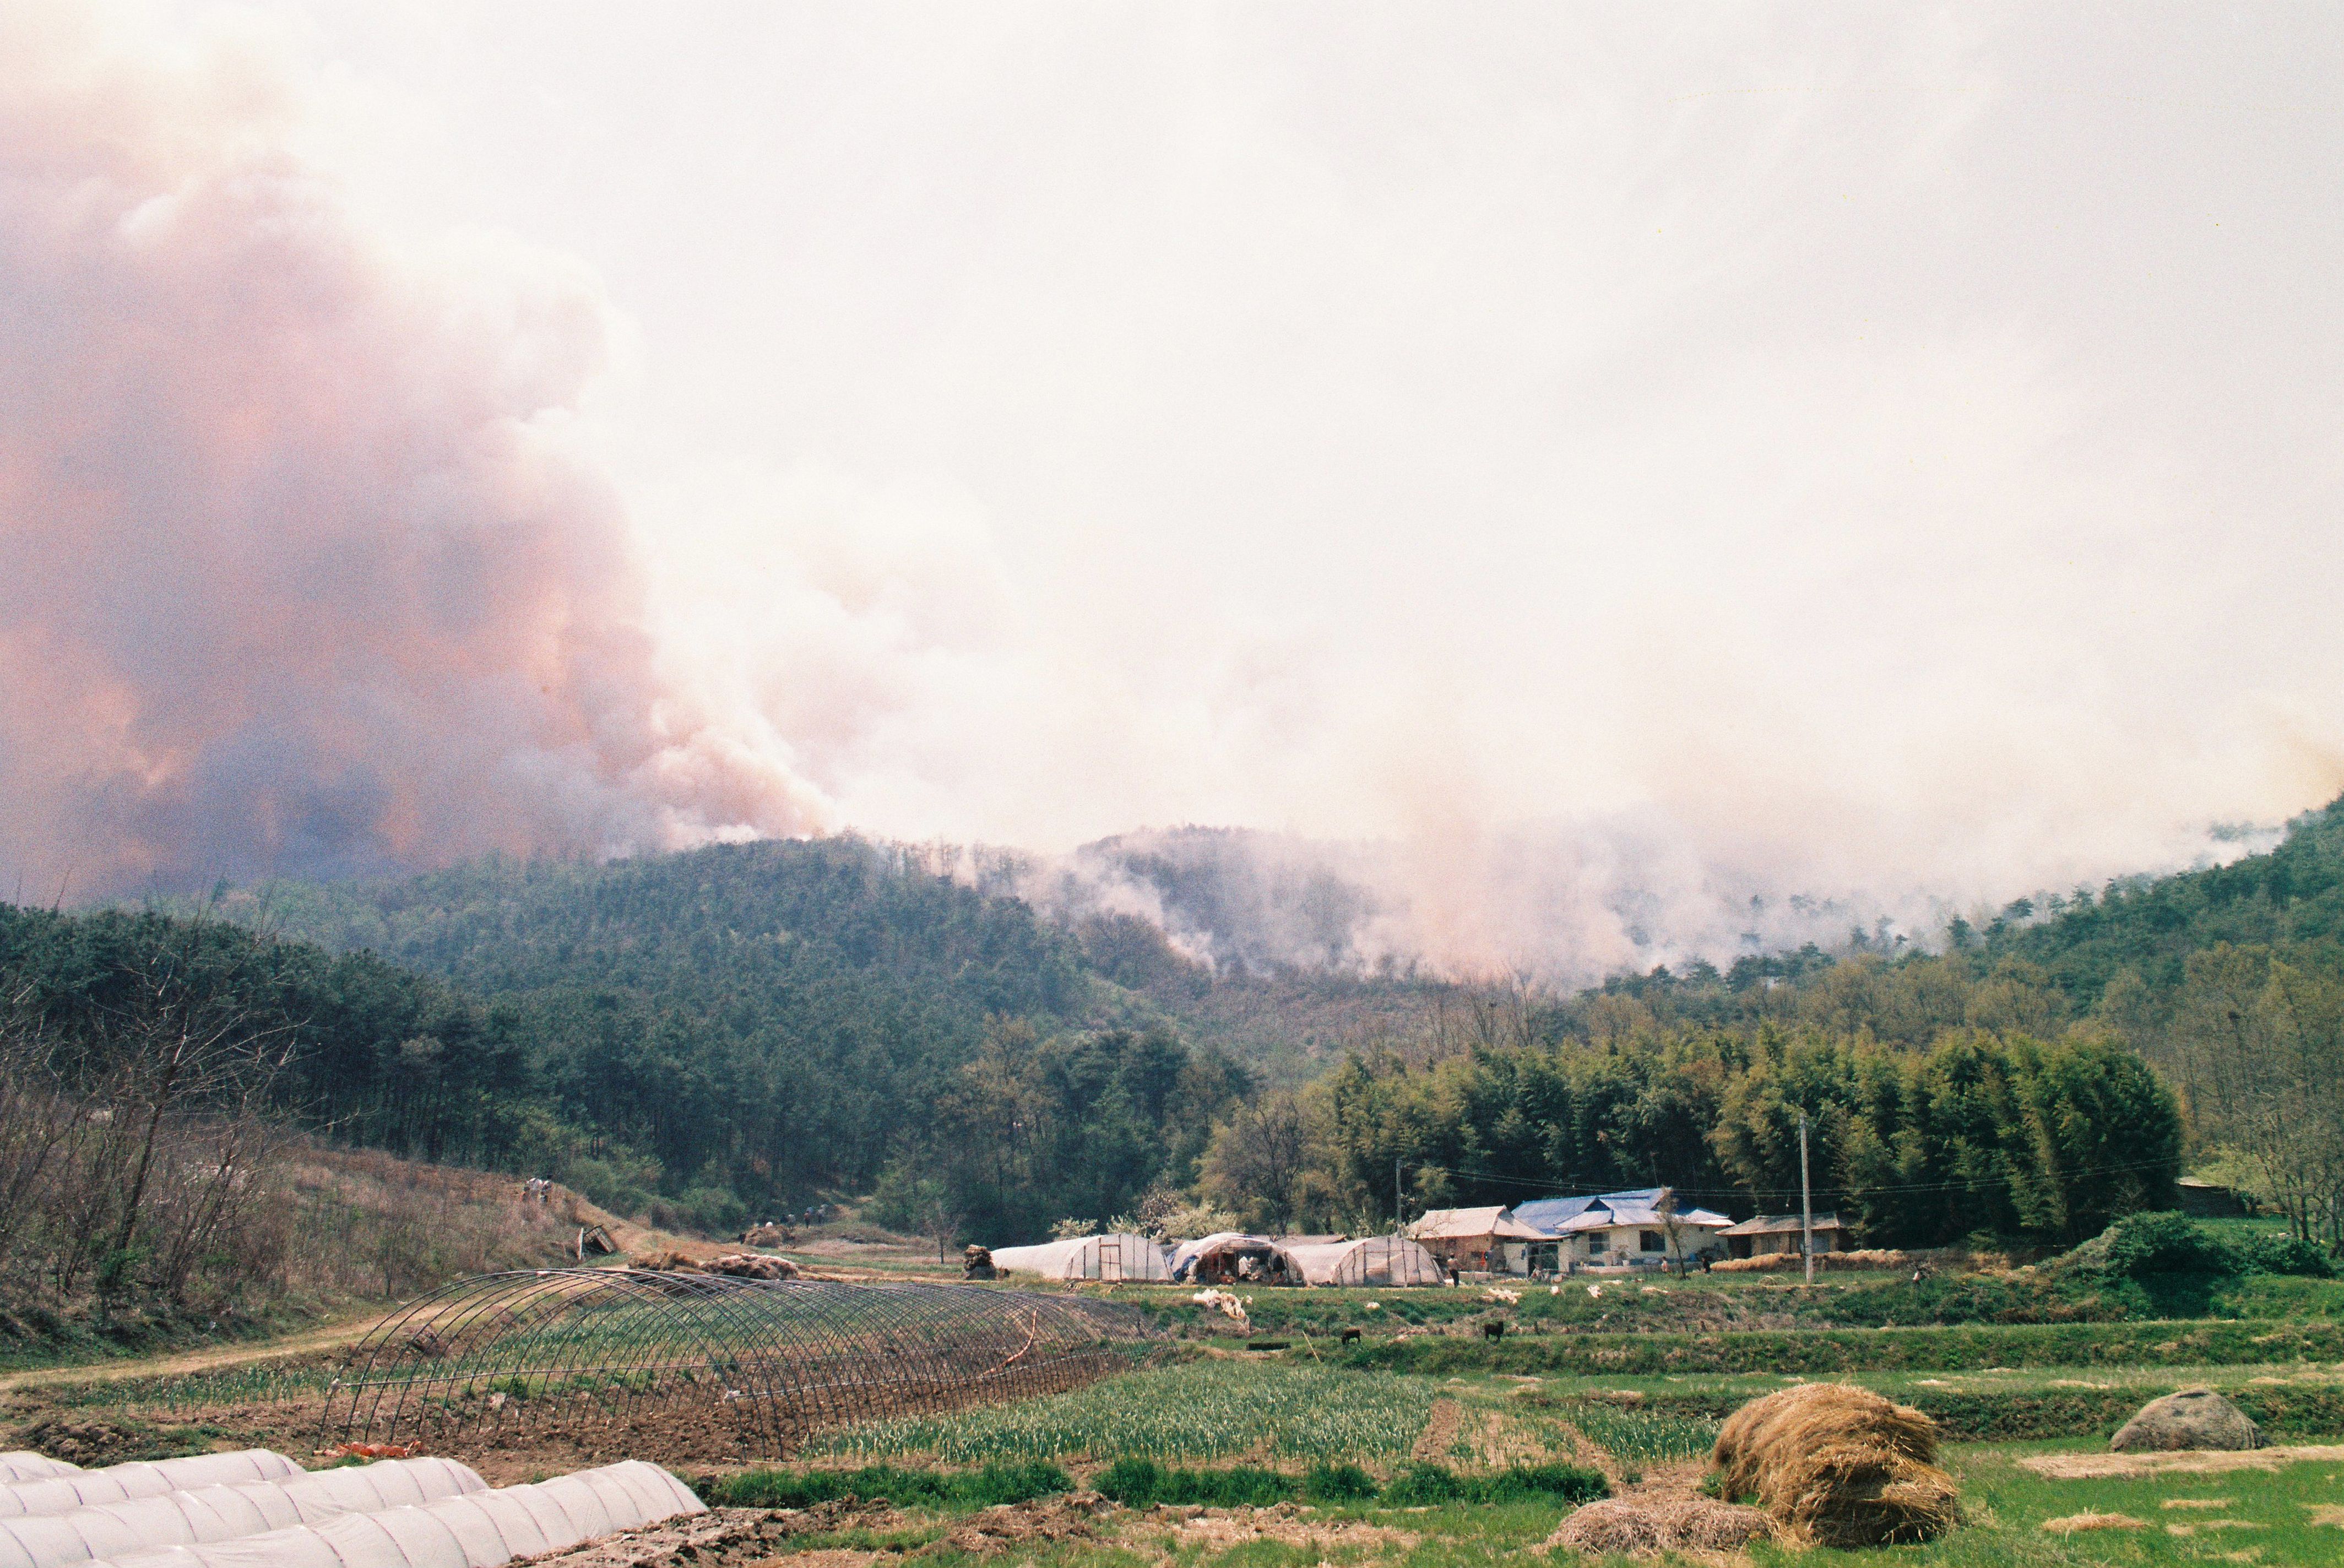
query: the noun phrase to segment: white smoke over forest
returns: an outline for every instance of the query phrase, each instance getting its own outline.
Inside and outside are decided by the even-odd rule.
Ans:
[[[500,7],[0,4],[0,897],[76,902],[230,878],[399,874],[488,852],[594,857],[845,828],[902,841],[1017,845],[1046,905],[1140,914],[1212,963],[1591,976],[1867,932],[1915,939],[2015,897],[2221,857],[2344,787],[2344,659],[2328,589],[2344,572],[2336,426],[2332,82],[2344,32],[2309,8],[2258,31],[1975,8],[1957,20],[1854,6],[1748,7],[1701,29],[1610,8],[1493,5],[1465,26],[1421,7],[1367,5],[1339,28],[1245,6],[748,13],[648,31],[624,7]]]

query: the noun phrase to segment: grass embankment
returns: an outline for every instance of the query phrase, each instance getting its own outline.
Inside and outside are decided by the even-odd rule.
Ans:
[[[0,1371],[106,1366],[217,1347],[271,1353],[270,1340],[328,1322],[373,1312],[465,1274],[571,1264],[581,1226],[602,1223],[627,1247],[655,1248],[675,1239],[615,1219],[562,1189],[544,1201],[530,1200],[511,1175],[399,1158],[379,1151],[342,1149],[307,1138],[294,1140],[255,1179],[268,1184],[276,1241],[266,1265],[255,1259],[232,1289],[191,1290],[190,1300],[177,1302],[146,1287],[108,1300],[96,1296],[86,1278],[70,1293],[59,1294],[50,1280],[0,1270]]]
[[[1521,1282],[1493,1287],[1389,1289],[1236,1287],[1231,1290],[1246,1303],[1249,1329],[1258,1334],[1333,1338],[1348,1328],[1376,1337],[1421,1328],[1460,1328],[1498,1318],[1518,1326],[1541,1324],[1550,1329],[1682,1330],[1690,1325],[1702,1328],[1785,1327],[1814,1315],[1836,1286],[1804,1287],[1775,1280],[1693,1277],[1653,1280],[1628,1280],[1596,1282],[1593,1294],[1579,1280],[1551,1286]],[[1218,1335],[1231,1331],[1231,1319],[1193,1300],[1195,1288],[1119,1290],[1115,1298],[1142,1306],[1159,1326],[1176,1333]]]
[[[1519,1373],[1733,1373],[1764,1371],[1815,1374],[1896,1370],[1956,1371],[1985,1367],[2084,1367],[2215,1364],[2254,1365],[2344,1359],[2344,1322],[2281,1322],[2261,1320],[1995,1325],[1676,1334],[1509,1335],[1501,1340],[1429,1335],[1366,1341],[1326,1353],[1331,1365],[1422,1373],[1490,1371]]]
[[[2084,1386],[2079,1380],[2063,1379],[1997,1387],[1917,1386],[1912,1380],[1858,1374],[1846,1379],[1921,1410],[1935,1419],[1950,1441],[2108,1437],[2146,1403],[2184,1386],[2215,1386],[2275,1439],[2324,1438],[2344,1433],[2344,1381],[2332,1378],[2258,1386],[2218,1369],[2187,1369],[2188,1375],[2151,1381],[2139,1373],[2100,1386]],[[1699,1381],[1655,1390],[1530,1389],[1513,1397],[1567,1420],[1607,1449],[1614,1446],[1605,1433],[1628,1432],[1647,1422],[1676,1427],[1691,1434],[1679,1447],[1688,1456],[1704,1450],[1719,1421],[1748,1400],[1783,1386],[1779,1378],[1757,1381]]]
[[[754,1469],[729,1475],[706,1475],[694,1481],[694,1489],[710,1506],[803,1508],[836,1500],[879,1501],[905,1504],[963,1509],[1020,1502],[1068,1492],[1075,1484],[1064,1470],[1046,1462],[993,1463],[966,1472],[906,1469],[883,1463],[851,1471]]]
[[[266,1347],[268,1342],[318,1325],[348,1305],[297,1298],[261,1300],[239,1310],[202,1309],[157,1301],[134,1302],[113,1310],[57,1311],[37,1304],[0,1310],[0,1374],[140,1361],[205,1347],[231,1346]]]
[[[1609,1494],[1609,1484],[1600,1472],[1569,1463],[1518,1465],[1490,1473],[1461,1475],[1439,1463],[1411,1463],[1383,1482],[1357,1465],[1321,1463],[1295,1473],[1248,1464],[1218,1468],[1169,1468],[1151,1460],[1126,1456],[1090,1477],[1089,1485],[1104,1496],[1135,1509],[1157,1503],[1221,1507],[1267,1506],[1288,1502],[1417,1507],[1460,1503],[1487,1504],[1545,1500],[1573,1503]],[[801,1508],[835,1500],[874,1501],[963,1510],[1029,1501],[1070,1491],[1075,1482],[1062,1468],[1041,1461],[963,1471],[909,1469],[883,1464],[850,1471],[761,1469],[702,1478],[696,1488],[711,1505]]]

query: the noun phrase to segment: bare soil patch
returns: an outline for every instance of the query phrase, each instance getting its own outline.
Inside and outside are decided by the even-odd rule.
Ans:
[[[1435,1401],[1430,1410],[1426,1428],[1414,1443],[1410,1453],[1416,1460],[1445,1462],[1462,1426],[1463,1410],[1455,1399],[1442,1398]]]
[[[1117,1505],[1094,1492],[1078,1492],[1021,1503],[996,1505],[976,1513],[952,1529],[943,1539],[947,1545],[972,1553],[995,1553],[1033,1543],[1098,1539],[1097,1521]]]
[[[528,1561],[558,1568],[649,1568],[688,1561],[697,1568],[726,1568],[763,1562],[788,1550],[792,1538],[862,1530],[884,1531],[904,1527],[904,1518],[886,1504],[841,1501],[799,1510],[719,1509],[614,1535]],[[872,1553],[842,1553],[865,1563]],[[812,1554],[793,1559],[806,1563]]]
[[[1166,1544],[1174,1548],[1198,1544],[1221,1550],[1262,1540],[1319,1550],[1334,1547],[1389,1547],[1404,1551],[1416,1545],[1421,1537],[1414,1532],[1358,1521],[1317,1519],[1309,1507],[1288,1502],[1267,1507],[1228,1510],[1159,1506],[1144,1518],[1147,1523],[1168,1517],[1174,1528]]]

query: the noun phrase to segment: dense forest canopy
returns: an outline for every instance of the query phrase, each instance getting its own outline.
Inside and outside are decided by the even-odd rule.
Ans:
[[[2294,820],[2277,848],[2220,866],[2161,877],[2135,877],[2049,899],[2016,901],[1988,920],[1952,922],[1941,952],[1888,955],[1858,931],[1843,950],[1743,957],[1723,973],[1706,964],[1623,977],[1549,1007],[1534,1026],[1542,1039],[1605,1048],[1709,1037],[1748,1040],[1768,1029],[1804,1046],[1922,1052],[1964,1036],[2007,1041],[2115,1042],[2150,1065],[2177,1095],[2185,1136],[2201,1158],[2285,1209],[2302,1234],[2344,1244],[2344,799]]]
[[[1149,1003],[1099,976],[1080,941],[1014,899],[981,894],[884,846],[839,840],[741,845],[599,866],[490,860],[398,885],[279,885],[266,899],[225,890],[207,908],[81,915],[0,911],[0,973],[20,996],[15,1020],[67,1048],[110,1014],[112,991],[146,952],[186,946],[213,989],[248,1003],[255,1029],[283,1028],[294,1050],[274,1095],[288,1111],[342,1138],[405,1153],[552,1173],[605,1201],[715,1229],[823,1192],[868,1190],[890,1160],[946,1124],[962,1125],[983,1074],[1018,1078],[1023,1125],[1070,1141],[1056,1154],[1028,1141],[1003,1223],[1127,1199],[1163,1173],[1129,1143],[1163,1133],[1167,1148],[1202,1144],[1217,1109],[1253,1080],[1217,1051],[1184,1043]],[[1103,1094],[1083,1060],[1143,1047],[1157,1066],[1116,1092]],[[1176,1107],[1148,1084],[1166,1074],[1187,1087]],[[1127,964],[1145,944],[1140,933],[1115,929]]]
[[[1818,1191],[1870,1240],[1913,1245],[1983,1234],[2067,1241],[2127,1209],[2167,1201],[2185,1151],[2233,1167],[2312,1232],[2333,1237],[2343,1185],[2344,802],[2297,822],[2277,850],[2213,870],[2120,883],[1952,926],[1941,951],[1888,953],[1860,932],[1844,946],[1622,976],[1574,996],[1310,974],[1219,976],[1186,961],[1143,923],[1103,917],[1059,926],[1019,900],[935,873],[918,854],[850,839],[737,845],[600,865],[490,860],[399,883],[225,891],[205,910],[72,915],[0,909],[0,974],[18,1035],[37,1036],[66,1081],[116,1018],[145,956],[167,948],[286,1051],[268,1093],[286,1112],[352,1140],[408,1153],[555,1174],[605,1200],[714,1229],[819,1192],[880,1192],[884,1212],[941,1237],[1027,1239],[1057,1219],[1212,1211],[1252,1224],[1366,1229],[1440,1204],[1662,1184],[1740,1214],[1790,1206],[1797,1116],[1810,1117]],[[1307,1084],[1223,1048],[1233,1017],[1254,1039],[1349,1017],[1354,1032]]]

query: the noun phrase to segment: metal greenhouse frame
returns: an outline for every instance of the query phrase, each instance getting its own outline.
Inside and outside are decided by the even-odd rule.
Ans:
[[[528,1433],[569,1434],[702,1416],[730,1429],[744,1456],[783,1455],[812,1431],[869,1418],[1058,1392],[1129,1368],[1150,1350],[1147,1321],[1136,1309],[1077,1298],[957,1285],[774,1280],[625,1270],[575,1269],[494,1274],[454,1282],[391,1313],[353,1349],[328,1395],[324,1431],[328,1442],[419,1444],[434,1450]]]

